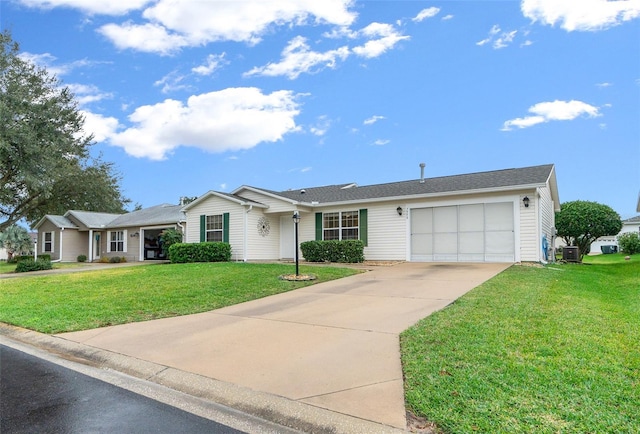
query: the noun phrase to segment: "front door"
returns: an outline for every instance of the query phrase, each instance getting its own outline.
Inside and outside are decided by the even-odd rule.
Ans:
[[[94,251],[93,258],[94,260],[98,260],[100,259],[101,251],[101,233],[97,232],[94,232],[94,243],[93,241],[94,248],[93,246]]]

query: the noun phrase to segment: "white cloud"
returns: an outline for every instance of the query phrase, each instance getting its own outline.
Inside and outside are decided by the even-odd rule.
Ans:
[[[509,32],[502,32],[501,28],[497,25],[494,25],[490,30],[487,38],[477,42],[476,45],[481,46],[485,45],[492,42],[492,47],[495,49],[500,49],[506,47],[513,42],[513,40],[517,33],[517,29]]]
[[[84,106],[88,104],[106,99],[110,99],[114,96],[111,93],[101,92],[98,87],[93,85],[75,84],[69,84],[65,86],[67,86],[74,95],[76,100],[80,106]]]
[[[612,86],[613,84],[608,82],[605,82],[601,83],[597,83],[596,86],[600,88],[604,88]]]
[[[373,145],[378,146],[383,146],[391,142],[390,141],[390,140],[383,139],[379,139],[375,141],[374,140]]]
[[[453,19],[455,15],[449,14],[444,16],[440,19],[444,21]]]
[[[350,26],[358,15],[350,10],[355,0],[283,0],[275,1],[253,0],[231,1],[159,0],[143,11],[142,16],[149,22],[142,24],[127,22],[120,24],[111,23],[101,27],[100,32],[110,39],[118,47],[162,54],[170,54],[186,46],[197,46],[217,41],[233,41],[254,44],[260,42],[262,35],[274,26],[300,26],[308,24],[324,24],[338,26]]]
[[[411,37],[402,35],[390,24],[380,23],[374,22],[362,29],[358,34],[363,37],[376,38],[368,41],[363,45],[355,47],[352,50],[356,55],[367,58],[372,58],[377,57],[395,46],[395,44],[403,40],[411,39],[409,38]]]
[[[166,94],[172,92],[183,90],[188,90],[192,88],[188,85],[181,82],[187,77],[181,74],[176,71],[172,71],[160,79],[154,82],[154,86],[162,86],[162,93]]]
[[[39,67],[46,68],[47,72],[57,76],[61,76],[69,73],[76,68],[88,67],[105,62],[92,61],[85,59],[78,60],[64,64],[55,65],[57,57],[49,53],[36,54],[28,52],[21,52],[18,57],[26,62],[28,62]]]
[[[182,35],[168,32],[166,28],[157,24],[146,24],[140,25],[128,22],[122,25],[112,24],[103,25],[98,31],[109,39],[120,49],[133,49],[144,52],[156,53],[164,55],[168,55],[183,47],[187,46],[191,43],[187,38]]]
[[[552,102],[544,102],[536,104],[527,110],[533,115],[506,121],[503,125],[501,131],[510,131],[515,127],[520,129],[551,121],[564,121],[573,120],[582,116],[591,118],[601,116],[598,108],[583,102],[574,100],[566,101],[556,100]]]
[[[309,131],[313,134],[320,137],[325,135],[328,131],[331,126],[331,120],[325,115],[323,115],[318,117],[316,124],[310,127]]]
[[[374,115],[374,116],[364,120],[363,124],[366,125],[371,125],[375,123],[380,120],[384,120],[385,118],[385,116]]]
[[[594,31],[603,30],[630,20],[640,17],[640,0],[590,0],[570,1],[548,0],[522,0],[521,9],[524,16],[535,22],[553,26],[559,24],[561,28],[567,31]]]
[[[430,7],[420,11],[413,19],[412,17],[412,21],[416,22],[420,22],[424,20],[425,19],[433,17],[439,13],[440,9],[441,8],[434,7]]]
[[[282,56],[280,62],[276,63],[270,63],[261,67],[254,67],[243,75],[246,76],[258,75],[265,76],[285,76],[291,79],[295,79],[302,73],[314,73],[328,67],[334,68],[338,59],[345,60],[349,55],[349,51],[348,47],[344,46],[337,49],[324,52],[320,52],[312,51],[307,43],[306,37],[298,36],[291,40],[282,52]]]
[[[83,130],[85,135],[93,134],[95,142],[103,142],[109,140],[116,132],[119,126],[119,123],[117,119],[113,117],[107,117],[87,111],[81,111],[80,112],[84,117],[84,121]]]
[[[178,146],[190,146],[213,152],[222,152],[232,150],[249,149],[263,142],[274,142],[282,139],[285,134],[298,130],[294,119],[299,113],[299,105],[293,92],[284,90],[265,94],[258,88],[229,88],[220,91],[191,96],[186,103],[180,101],[169,99],[157,104],[138,107],[128,118],[135,125],[112,136],[110,143],[123,148],[131,156],[162,160]]]
[[[229,63],[224,59],[226,54],[223,53],[219,55],[212,54],[208,55],[206,59],[204,64],[197,67],[192,68],[192,72],[197,73],[195,74],[206,76],[210,75],[219,68],[224,65]]]
[[[78,9],[88,14],[121,15],[131,11],[140,9],[153,0],[110,0],[106,1],[88,0],[17,0],[19,3],[29,7],[44,9],[50,9],[58,7]]]

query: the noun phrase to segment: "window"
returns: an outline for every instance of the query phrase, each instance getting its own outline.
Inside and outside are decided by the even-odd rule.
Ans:
[[[44,232],[43,235],[43,246],[42,251],[45,252],[53,252],[54,240],[54,233],[52,232]]]
[[[108,252],[126,252],[126,245],[125,241],[126,231],[111,231],[109,234],[109,241]]]
[[[359,211],[348,211],[346,212],[323,213],[323,240],[359,240]]]
[[[223,215],[211,215],[206,217],[206,236],[205,241],[210,242],[223,242]]]

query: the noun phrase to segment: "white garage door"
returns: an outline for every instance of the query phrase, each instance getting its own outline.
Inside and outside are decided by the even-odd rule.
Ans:
[[[432,261],[455,262],[461,261],[482,262],[514,262],[515,256],[513,202],[505,202],[411,209],[411,261]]]

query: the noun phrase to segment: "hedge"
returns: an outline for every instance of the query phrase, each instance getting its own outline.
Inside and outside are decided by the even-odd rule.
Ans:
[[[7,261],[10,263],[17,263],[21,261],[28,260],[32,260],[34,259],[34,255],[18,255],[12,257],[11,261]],[[51,255],[49,254],[40,254],[42,255],[38,255],[38,259],[42,258],[43,259],[49,261],[51,261]]]
[[[300,248],[305,260],[311,262],[328,262],[351,263],[359,263],[364,261],[364,243],[360,240],[347,240],[341,241],[334,240],[330,241],[308,241],[301,243]]]
[[[231,260],[231,247],[229,243],[217,242],[204,242],[200,243],[178,243],[172,244],[169,248],[169,255],[171,263],[211,262],[226,262]]]
[[[46,258],[40,257],[35,261],[31,256],[27,259],[23,259],[18,261],[15,271],[18,273],[21,272],[28,272],[33,271],[48,270],[52,269],[52,264],[50,260]]]

